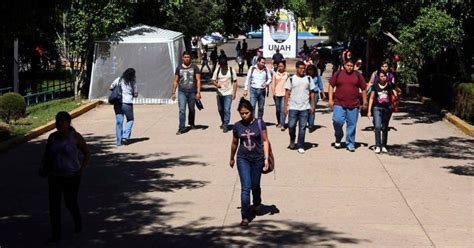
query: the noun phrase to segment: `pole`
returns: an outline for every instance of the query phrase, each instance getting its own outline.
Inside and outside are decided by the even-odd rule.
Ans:
[[[19,93],[19,79],[18,56],[18,41],[17,37],[14,41],[14,54],[13,73],[13,84],[14,92]]]

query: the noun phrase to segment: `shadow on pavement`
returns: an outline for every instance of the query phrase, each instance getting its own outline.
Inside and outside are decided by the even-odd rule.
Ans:
[[[442,168],[448,169],[450,170],[449,172],[453,174],[464,176],[474,176],[474,162],[471,162],[466,165],[452,166],[447,166]]]
[[[414,101],[402,101],[399,106],[400,109],[398,113],[392,116],[392,120],[402,121],[402,125],[427,124],[433,123],[443,120],[438,110],[432,107],[430,107],[420,102]]]
[[[474,161],[474,139],[455,137],[449,137],[447,138],[439,138],[431,140],[423,140],[419,139],[403,145],[396,145],[390,146],[389,154],[395,156],[401,156],[405,158],[414,159],[427,158],[425,157],[465,160]]]

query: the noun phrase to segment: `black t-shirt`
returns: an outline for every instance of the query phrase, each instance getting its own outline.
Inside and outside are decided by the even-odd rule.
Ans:
[[[181,64],[176,68],[175,75],[179,76],[179,82],[178,80],[179,89],[180,91],[188,93],[196,93],[197,91],[197,85],[196,74],[200,74],[200,70],[199,69],[195,64],[191,64],[190,66],[186,68]]]
[[[382,89],[379,84],[375,84],[373,89],[374,93],[374,97],[373,104],[374,107],[380,107],[387,108],[391,106],[391,99],[393,92],[393,88],[392,84],[387,82],[386,86]]]
[[[233,130],[233,136],[239,139],[239,146],[237,154],[237,157],[245,159],[251,161],[258,161],[264,159],[264,153],[262,139],[259,126],[257,119],[253,119],[255,120],[250,124],[246,126],[242,121],[235,123]],[[267,129],[264,121],[260,121],[263,130]]]
[[[284,59],[283,55],[280,53],[275,53],[272,57],[273,62],[278,64],[279,63]]]

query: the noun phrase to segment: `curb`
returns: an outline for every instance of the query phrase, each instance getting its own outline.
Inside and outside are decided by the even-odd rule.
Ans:
[[[448,110],[441,109],[440,112],[443,118],[443,119],[448,121],[454,125],[464,133],[468,135],[469,136],[474,137],[474,127],[455,115],[447,111]],[[439,107],[434,103],[433,103],[431,99],[426,97],[419,97],[419,99],[422,103],[431,105],[439,109]]]
[[[36,128],[30,131],[22,136],[11,139],[4,142],[0,143],[0,153],[7,150],[15,145],[25,143],[45,133],[54,129],[55,127],[55,121],[50,121],[44,125]],[[101,104],[103,104],[103,101],[95,101],[75,109],[69,112],[72,118],[75,118],[87,112]]]

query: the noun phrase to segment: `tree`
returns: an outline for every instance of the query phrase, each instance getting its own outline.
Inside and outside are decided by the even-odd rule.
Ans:
[[[68,62],[70,67],[75,72],[75,79],[74,88],[76,98],[81,95],[83,87],[86,82],[86,69],[87,59],[92,55],[95,41],[105,39],[111,34],[126,23],[129,14],[127,6],[118,1],[98,0],[73,0],[69,2],[58,6],[60,9],[58,18],[57,37],[56,43],[58,50],[63,58]]]

